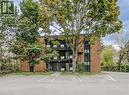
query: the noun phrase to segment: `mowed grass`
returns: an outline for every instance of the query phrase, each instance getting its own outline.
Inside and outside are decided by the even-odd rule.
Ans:
[[[7,75],[22,75],[26,76],[39,75],[51,75],[55,73],[56,72],[17,72],[15,73],[11,73],[2,75],[2,76]],[[98,73],[84,72],[74,72],[76,73],[70,72],[61,72],[60,75],[66,76],[70,75],[83,76],[87,76],[92,75],[101,74],[103,73]]]
[[[74,72],[76,73],[70,72],[61,72],[61,75],[75,75],[79,76],[83,75],[81,76],[85,75],[83,76],[88,75],[86,76],[90,75],[94,75],[99,74],[101,73],[97,73],[87,72]]]
[[[52,72],[18,72],[14,73],[10,73],[6,75],[23,75],[27,76],[36,75],[50,75],[54,73]]]

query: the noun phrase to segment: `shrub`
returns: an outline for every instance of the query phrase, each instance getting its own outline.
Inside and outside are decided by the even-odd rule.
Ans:
[[[81,63],[77,64],[76,68],[76,72],[81,72],[81,73],[85,71],[84,67],[85,67],[84,61],[83,63]]]
[[[15,72],[19,72],[20,70],[20,65],[19,61],[14,60],[16,61],[15,62],[13,61],[9,61],[5,59],[1,60],[0,61],[0,71],[3,71],[8,73]]]
[[[115,66],[102,66],[101,70],[102,68],[102,71],[114,71],[118,72],[119,70],[119,66],[117,65],[113,65]],[[129,72],[129,64],[122,64],[120,67],[120,71],[123,72]]]

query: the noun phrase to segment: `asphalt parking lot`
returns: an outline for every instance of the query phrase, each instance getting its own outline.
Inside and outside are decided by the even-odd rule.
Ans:
[[[53,74],[48,76],[38,75],[25,76],[21,75],[12,75],[1,77],[0,78],[0,95],[129,95],[129,73],[120,73],[104,72],[104,73],[96,75],[83,76],[69,75],[61,75],[58,73]]]

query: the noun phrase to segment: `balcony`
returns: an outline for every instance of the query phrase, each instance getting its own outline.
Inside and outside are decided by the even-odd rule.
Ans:
[[[48,47],[51,48],[49,47],[53,48],[55,50],[64,51],[62,50],[67,51],[71,51],[70,47],[69,47],[64,44],[59,44],[61,45],[52,45]]]
[[[51,62],[49,63],[67,63],[72,62],[72,56],[61,56],[57,57],[55,57],[49,61]]]
[[[72,61],[72,59],[51,59],[49,63],[71,63]]]

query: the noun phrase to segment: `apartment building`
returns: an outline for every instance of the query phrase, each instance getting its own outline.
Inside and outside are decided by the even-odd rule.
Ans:
[[[46,64],[45,62],[41,62],[35,66],[34,70],[38,72],[42,72],[47,70],[52,71],[59,71],[57,72],[64,71],[72,71],[72,51],[69,46],[65,41],[61,40],[59,40],[58,36],[50,36],[48,37],[42,37],[40,38],[40,42],[47,47],[51,48],[57,51],[59,55],[59,56],[53,58],[49,61],[50,62]],[[80,64],[84,62],[85,66],[84,67],[86,72],[99,72],[101,71],[100,64],[100,41],[97,41],[93,44],[91,44],[87,41],[85,41],[83,35],[80,35],[80,44],[77,46],[79,47],[77,63]],[[21,71],[31,71],[31,69],[29,65],[26,61],[22,61],[21,64]],[[47,40],[50,38],[54,39],[54,40],[59,42],[59,45],[55,45],[53,44],[49,41]]]

